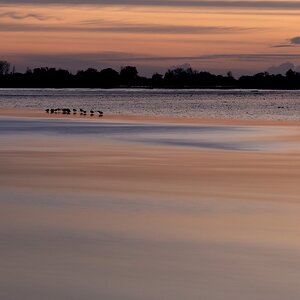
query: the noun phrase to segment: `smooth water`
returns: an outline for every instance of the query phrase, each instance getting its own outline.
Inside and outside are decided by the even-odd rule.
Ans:
[[[115,143],[126,143],[144,145],[155,145],[172,147],[201,148],[219,150],[260,151],[276,149],[286,146],[299,149],[300,146],[298,142],[288,143],[274,142],[270,137],[285,134],[291,129],[286,130],[278,126],[271,127],[226,125],[197,125],[157,123],[156,124],[146,123],[124,122],[112,122],[106,121],[96,122],[89,120],[60,120],[33,118],[7,117],[0,117],[0,138],[11,137],[17,140],[26,137],[29,139],[34,138],[62,138],[66,141],[71,138],[81,143],[100,143],[104,144],[108,141]],[[267,136],[269,140],[265,140]]]
[[[298,300],[300,296],[300,242],[299,238],[300,218],[299,193],[300,161],[299,148],[286,151],[291,128],[287,126],[229,126],[166,124],[102,121],[59,119],[0,117],[0,299],[27,300],[100,300],[150,300],[154,299],[175,300],[266,300]]]
[[[0,108],[28,108],[39,109],[65,107],[89,109],[99,109],[103,110],[105,114],[136,115],[152,115],[185,117],[250,119],[295,120],[300,120],[300,91],[268,91],[246,90],[182,90],[116,89],[107,90],[99,89],[0,89]]]

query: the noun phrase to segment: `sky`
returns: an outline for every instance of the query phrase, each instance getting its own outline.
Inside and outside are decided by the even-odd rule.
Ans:
[[[295,1],[215,0],[90,0],[83,1],[77,0],[9,0],[0,1],[0,29],[1,33],[0,60],[8,60],[20,71],[39,66],[61,67],[74,71],[91,67],[98,69],[109,67],[117,69],[126,65],[136,65],[142,75],[148,75],[154,72],[163,72],[173,66],[187,65],[199,70],[205,70],[217,73],[224,73],[231,70],[235,75],[250,74],[260,71],[283,72],[289,67],[297,68],[300,64],[300,1]]]

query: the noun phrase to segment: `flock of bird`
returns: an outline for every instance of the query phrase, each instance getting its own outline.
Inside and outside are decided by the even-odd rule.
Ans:
[[[74,114],[80,113],[80,115],[86,116],[88,113],[90,116],[94,116],[97,112],[99,117],[103,117],[103,115],[104,115],[102,111],[98,110],[97,111],[91,110],[90,111],[86,110],[80,108],[79,110],[75,109],[64,108],[60,109],[62,108],[51,109],[53,108],[49,109],[45,109],[46,113],[53,114],[57,114],[61,113],[63,114],[70,115],[71,113]]]

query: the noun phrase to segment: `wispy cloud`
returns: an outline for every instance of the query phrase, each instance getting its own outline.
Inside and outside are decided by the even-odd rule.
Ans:
[[[114,33],[159,34],[195,34],[193,35],[200,34],[202,35],[207,34],[222,34],[237,33],[251,31],[263,30],[259,28],[243,27],[210,26],[199,26],[177,25],[141,24],[133,24],[121,22],[117,23],[107,22],[103,20],[100,24],[92,23],[68,24],[46,25],[42,25],[11,23],[0,23],[0,31],[19,31],[26,32],[24,31],[55,32],[109,32]]]
[[[29,13],[21,14],[17,12],[6,12],[4,13],[0,13],[0,18],[9,18],[15,20],[33,19],[37,20],[42,21],[53,19],[58,19],[58,18],[35,13]]]
[[[68,58],[71,59],[78,59],[88,61],[92,60],[93,61],[123,62],[154,61],[194,61],[225,60],[250,61],[282,60],[296,59],[300,59],[300,54],[268,53],[247,53],[217,54],[206,55],[184,56],[153,56],[136,53],[118,52],[96,52],[90,53],[80,53],[76,54],[72,53],[68,54],[57,54],[53,55],[49,54],[40,54],[34,53],[26,55],[16,55],[19,56],[37,59],[43,59],[46,57],[53,57],[53,59],[57,58],[57,59],[61,58],[62,61]]]
[[[210,55],[188,56],[141,56],[133,57],[135,56],[130,56],[125,59],[128,61],[165,61],[169,60],[174,61],[179,60],[191,61],[212,60],[221,59],[243,61],[258,61],[275,60],[300,59],[300,54],[293,54],[271,53],[254,53],[242,54],[236,53],[238,54],[214,54]],[[113,61],[121,61],[125,58],[116,56],[118,57],[111,57],[110,60]]]
[[[32,0],[0,0],[0,3],[7,4],[60,4],[64,5],[71,4],[77,4],[84,5],[88,4],[99,5],[123,5],[146,6],[161,6],[184,7],[203,7],[226,8],[243,8],[266,9],[300,9],[300,1],[254,1],[248,0],[242,1],[218,0],[220,1],[208,0],[163,0],[165,1],[157,0],[142,0],[144,1],[136,0],[88,0],[84,1],[80,0],[38,0],[40,1]]]

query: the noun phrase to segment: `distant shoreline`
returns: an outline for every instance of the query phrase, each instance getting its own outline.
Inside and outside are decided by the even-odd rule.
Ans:
[[[149,91],[153,90],[164,91],[189,91],[187,90],[196,91],[240,91],[252,93],[266,92],[270,91],[271,92],[295,92],[299,91],[300,93],[300,88],[294,89],[290,89],[268,88],[251,88],[229,87],[172,87],[165,87],[161,88],[157,87],[127,87],[121,86],[123,87],[108,87],[110,88],[102,87],[67,87],[69,86],[63,87],[1,87],[0,85],[0,90],[104,90],[102,91],[109,90],[130,90],[135,91],[142,90]]]
[[[215,87],[216,86],[210,87],[184,86],[185,87],[173,87],[169,86],[163,87],[136,86],[128,86],[106,87],[86,87],[80,86],[76,87],[72,86],[63,86],[59,87],[53,86],[46,86],[42,87],[38,86],[30,86],[26,87],[22,86],[14,86],[16,87],[8,86],[0,86],[0,89],[6,90],[13,89],[19,90],[34,89],[38,90],[47,89],[59,90],[68,89],[74,89],[78,90],[82,89],[101,90],[155,90],[175,90],[173,91],[180,90],[201,90],[206,91],[204,90],[211,91],[216,90],[240,91],[238,90],[245,91],[254,92],[265,91],[263,92],[270,91],[300,91],[300,87],[296,88],[273,88],[265,87],[267,88],[257,87],[238,87],[240,86],[232,87],[223,86]]]
[[[266,89],[271,90],[275,89],[284,90],[300,90],[300,73],[290,69],[284,75],[280,74],[271,74],[267,72],[262,72],[252,75],[245,75],[235,78],[230,70],[226,75],[215,74],[205,71],[200,71],[189,68],[186,69],[179,67],[167,70],[164,74],[154,73],[151,77],[140,76],[137,67],[133,66],[123,66],[120,71],[109,68],[98,70],[94,68],[89,68],[85,70],[79,70],[74,74],[67,70],[48,67],[41,67],[32,69],[28,69],[25,73],[19,73],[12,69],[10,63],[6,61],[0,61],[0,88],[102,88],[146,88],[150,89],[154,88],[163,89],[253,89]]]

